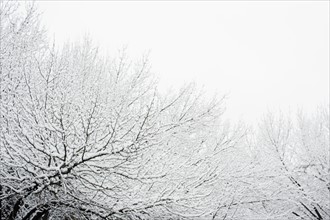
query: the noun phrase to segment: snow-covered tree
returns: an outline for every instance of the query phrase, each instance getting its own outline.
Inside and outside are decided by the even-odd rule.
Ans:
[[[330,171],[329,122],[329,111],[328,107],[322,107],[313,115],[306,115],[301,112],[297,114],[296,118],[290,117],[286,117],[282,114],[268,114],[264,119],[260,126],[255,145],[255,154],[258,155],[256,170],[259,175],[254,176],[254,184],[256,195],[266,200],[257,212],[257,216],[264,216],[264,218],[283,219],[329,219],[330,215],[330,207],[329,203],[330,199]]]
[[[240,129],[233,131],[222,124],[221,117],[223,110],[223,99],[215,98],[209,101],[192,85],[185,86],[178,92],[174,92],[164,95],[157,92],[157,83],[150,71],[150,67],[146,58],[134,63],[127,58],[125,53],[120,53],[117,59],[111,60],[101,57],[88,39],[74,44],[67,44],[59,51],[49,47],[44,32],[40,27],[34,4],[29,5],[23,10],[19,3],[3,2],[1,6],[1,139],[0,179],[1,183],[1,216],[10,219],[60,219],[86,218],[109,219],[167,218],[178,217],[195,218],[214,215],[217,208],[214,201],[221,201],[227,194],[217,192],[213,185],[221,180],[220,176],[226,176],[228,182],[228,172],[225,153],[236,146],[244,132]]]

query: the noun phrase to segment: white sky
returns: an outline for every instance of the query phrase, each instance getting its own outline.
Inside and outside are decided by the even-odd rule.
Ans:
[[[298,106],[310,111],[318,105],[329,103],[329,1],[231,1],[211,1],[207,2],[197,1],[190,2],[158,1],[154,2],[144,1],[39,1],[39,7],[43,13],[43,23],[49,31],[50,36],[54,36],[59,44],[67,40],[79,39],[87,33],[92,37],[99,46],[110,52],[116,52],[124,46],[128,46],[128,53],[134,57],[138,57],[150,50],[150,59],[153,71],[160,76],[162,89],[171,86],[178,87],[184,83],[194,80],[210,92],[231,93],[227,102],[227,114],[232,118],[237,119],[241,118],[249,122],[259,118],[268,109],[294,110]]]

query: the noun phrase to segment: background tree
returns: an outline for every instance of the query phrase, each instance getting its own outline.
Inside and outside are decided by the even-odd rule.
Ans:
[[[329,155],[330,150],[329,143],[329,109],[326,107],[322,107],[313,115],[307,115],[299,112],[296,118],[290,117],[286,117],[282,114],[268,114],[261,123],[254,149],[258,159],[258,165],[256,170],[261,174],[254,177],[254,184],[257,195],[266,199],[257,215],[267,218],[308,219],[328,219],[330,214],[330,209],[329,202],[330,198],[329,177],[330,168],[329,163],[330,158]]]

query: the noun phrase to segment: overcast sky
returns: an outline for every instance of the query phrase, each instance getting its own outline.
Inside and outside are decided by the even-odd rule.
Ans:
[[[38,5],[42,12],[43,23],[49,31],[50,36],[55,36],[56,42],[60,44],[67,40],[78,39],[88,33],[101,48],[111,53],[127,45],[130,56],[138,57],[149,50],[153,73],[160,75],[161,89],[172,86],[177,87],[184,83],[194,80],[210,92],[229,93],[227,104],[228,115],[236,120],[240,118],[252,122],[268,109],[294,110],[298,106],[310,111],[320,104],[327,104],[329,100],[329,1],[231,1],[211,1],[207,2],[197,1],[190,2],[186,1],[177,2],[173,1],[126,1],[122,2],[108,1],[39,1]]]

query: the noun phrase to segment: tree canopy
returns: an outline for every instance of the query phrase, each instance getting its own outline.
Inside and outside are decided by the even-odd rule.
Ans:
[[[249,130],[244,124],[232,126],[223,119],[224,97],[207,98],[193,83],[183,87],[179,91],[162,94],[157,89],[157,80],[151,72],[147,56],[133,62],[123,50],[115,59],[101,56],[91,40],[87,38],[80,42],[68,43],[59,51],[48,41],[46,31],[40,27],[40,19],[35,4],[3,1],[0,8],[1,24],[0,84],[1,88],[0,123],[0,156],[1,219],[201,219],[326,219],[330,217],[329,195],[330,191],[329,138],[329,108],[322,108],[313,116],[298,115],[296,120],[270,114],[263,120],[258,129]]]

